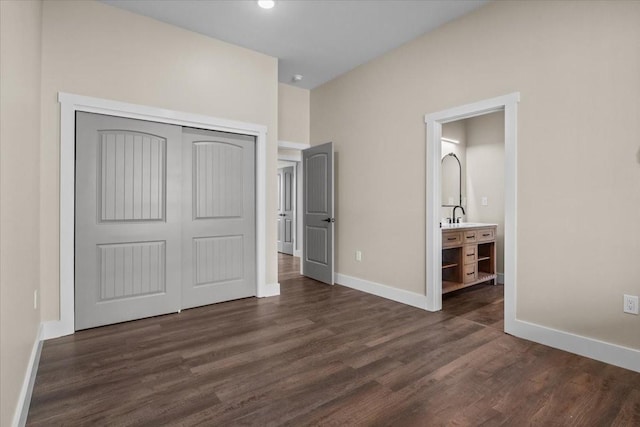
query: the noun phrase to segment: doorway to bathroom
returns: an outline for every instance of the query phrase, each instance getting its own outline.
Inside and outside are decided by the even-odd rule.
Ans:
[[[502,249],[500,269],[496,260],[493,280],[504,283],[504,330],[508,333],[515,320],[516,262],[516,191],[517,187],[516,154],[516,133],[518,93],[502,96],[460,106],[434,113],[425,115],[427,137],[426,164],[427,168],[426,185],[427,212],[426,219],[426,283],[427,309],[433,311],[441,310],[443,305],[443,232],[441,222],[449,223],[447,218],[461,217],[463,222],[473,219],[481,224],[495,224],[495,249],[499,244]],[[460,163],[458,194],[446,195],[444,185],[448,188],[452,186],[443,181],[443,157],[453,152]],[[473,137],[477,140],[469,144],[470,151],[473,146],[472,160],[467,159],[467,124],[471,129],[470,134],[484,135],[484,143],[480,137]],[[488,255],[482,247],[483,254],[471,251],[471,256],[485,259]],[[498,178],[503,184],[502,198],[499,194],[501,186],[490,184]],[[483,277],[469,265],[469,270],[474,278]],[[501,133],[495,131],[495,122],[502,122]],[[494,218],[497,213],[502,215],[499,219],[488,219],[489,214]],[[465,295],[473,291],[455,291],[459,294]],[[463,151],[460,139],[464,139],[465,147]],[[500,145],[502,154],[495,155]],[[492,286],[494,294],[500,288]],[[460,257],[459,261],[465,266],[464,259]],[[460,283],[465,284],[464,278],[459,278]],[[479,243],[474,249],[481,251]],[[477,239],[471,232],[469,238]],[[462,244],[460,254],[466,248]],[[499,303],[492,308],[501,307]],[[469,122],[457,123],[468,119]]]
[[[443,311],[501,330],[503,329],[504,301],[504,111],[498,111],[442,124],[441,153],[441,225],[443,234],[442,275]]]

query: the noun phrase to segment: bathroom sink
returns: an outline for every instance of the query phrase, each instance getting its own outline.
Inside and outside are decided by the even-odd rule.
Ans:
[[[495,226],[498,224],[482,223],[468,223],[463,223],[447,224],[442,224],[442,228],[443,230],[452,229],[458,229],[471,228],[478,227],[491,226]]]

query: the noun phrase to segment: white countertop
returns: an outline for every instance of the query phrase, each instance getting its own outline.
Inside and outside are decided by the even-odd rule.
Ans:
[[[462,229],[483,227],[496,226],[497,226],[497,224],[487,223],[458,223],[452,224],[446,223],[441,226],[442,230]]]

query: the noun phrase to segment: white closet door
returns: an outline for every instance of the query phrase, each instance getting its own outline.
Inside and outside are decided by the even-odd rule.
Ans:
[[[182,240],[183,244],[182,290],[183,308],[193,307],[256,295],[255,200],[255,137],[185,128],[183,136],[183,179],[182,184],[183,206],[182,210],[183,216]]]
[[[76,330],[178,311],[180,307],[181,233],[180,180],[182,127],[88,113],[77,113],[76,120],[75,307]]]

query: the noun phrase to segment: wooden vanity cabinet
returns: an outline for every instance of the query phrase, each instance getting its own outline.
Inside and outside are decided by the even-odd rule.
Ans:
[[[496,270],[496,226],[480,226],[458,229],[442,230],[442,292],[445,293],[470,286],[490,281],[494,283],[497,277]]]

